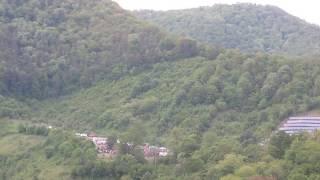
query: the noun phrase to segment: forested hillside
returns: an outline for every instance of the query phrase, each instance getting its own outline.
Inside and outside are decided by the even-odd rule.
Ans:
[[[55,97],[69,93],[77,89],[89,87],[97,81],[103,79],[117,79],[121,74],[121,69],[135,66],[142,67],[152,63],[194,56],[198,53],[197,43],[187,39],[174,39],[164,34],[157,28],[137,20],[127,12],[123,10],[116,4],[108,0],[94,0],[90,1],[84,0],[66,0],[40,1],[36,0],[14,1],[5,0],[0,3],[0,58],[1,62],[0,89],[1,94],[42,99],[49,97]]]
[[[269,137],[283,119],[291,115],[307,112],[319,108],[320,102],[320,64],[316,61],[305,61],[266,56],[262,54],[252,55],[246,55],[236,51],[225,51],[216,58],[211,60],[199,57],[172,62],[161,62],[139,72],[130,72],[117,81],[106,81],[62,99],[44,101],[35,106],[37,110],[34,114],[34,122],[53,123],[58,126],[63,126],[76,129],[89,130],[94,130],[108,135],[115,134],[120,137],[124,137],[130,142],[150,142],[168,147],[176,153],[168,162],[163,162],[151,173],[159,178],[165,174],[167,178],[192,179],[196,177],[220,179],[224,176],[239,176],[243,178],[254,176],[274,176],[280,179],[285,179],[296,174],[308,177],[314,176],[316,170],[306,169],[299,171],[300,164],[292,164],[284,160],[284,155],[290,145],[284,147],[277,145],[269,147]],[[249,174],[242,173],[242,164],[245,172],[249,166]],[[316,153],[312,147],[309,153]],[[241,173],[237,174],[237,168],[241,169]],[[287,141],[281,138],[277,141]],[[314,142],[317,147],[319,142]]]
[[[320,29],[318,26],[309,24],[302,20],[291,15],[276,7],[270,6],[265,6],[250,4],[237,4],[233,5],[215,5],[211,7],[204,7],[184,10],[162,11],[149,11],[149,10],[133,12],[142,19],[150,21],[162,27],[171,32],[181,35],[188,36],[203,42],[228,48],[236,48],[250,52],[261,51],[271,53],[282,53],[292,55],[309,55],[318,54],[320,47]]]
[[[108,0],[5,0],[0,2],[0,155],[0,179],[113,179],[154,180],[189,179],[240,180],[244,179],[313,180],[319,179],[319,156],[320,149],[319,134],[291,136],[275,132],[281,121],[291,115],[313,111],[317,112],[320,107],[320,64],[318,59],[294,58],[263,53],[246,53],[236,50],[222,49],[183,37],[169,35],[155,26],[139,20],[116,4]],[[263,29],[280,29],[282,38],[286,38],[287,46],[265,52],[288,52],[299,51],[298,54],[313,53],[318,42],[316,37],[317,27],[312,27],[301,21],[293,26],[278,26],[287,15],[278,9],[271,7],[272,11],[284,16],[275,16],[271,13],[270,17],[281,17],[279,21],[272,19],[268,21],[275,22],[275,26],[267,27],[255,22],[266,22],[269,15],[262,16],[259,21],[256,14],[244,9],[238,16],[247,16],[253,19],[251,27],[270,38],[276,47],[277,41]],[[74,132],[95,132],[121,141],[117,156],[112,159],[99,159],[92,143],[74,138]],[[168,147],[171,151],[170,156],[150,162],[146,160],[138,146],[144,143]],[[266,7],[248,5],[222,6],[212,7],[226,14],[233,12],[228,8],[242,9],[246,7],[259,12]],[[315,31],[295,45],[296,28],[305,29],[309,32],[308,27]],[[258,35],[248,37],[248,47],[239,49],[251,51],[260,50],[249,45]],[[242,37],[240,31],[247,29],[229,25],[240,32],[235,37]],[[38,125],[48,125],[56,127],[50,130]],[[221,42],[232,42],[232,39],[221,39]],[[224,23],[215,25],[224,28]]]
[[[182,126],[198,133],[202,133],[214,126],[212,123],[219,125],[215,131],[220,131],[219,128],[226,128],[234,125],[236,132],[241,133],[249,127],[260,133],[265,132],[264,137],[276,127],[280,121],[289,115],[307,111],[318,107],[320,98],[320,64],[316,61],[299,62],[300,58],[296,60],[269,56],[261,54],[253,55],[248,55],[235,51],[225,51],[216,58],[211,60],[199,57],[172,62],[158,63],[141,71],[135,71],[129,72],[120,79],[116,81],[107,80],[99,83],[95,86],[56,100],[40,101],[34,115],[38,115],[49,122],[58,122],[71,127],[100,129],[98,128],[116,129],[120,132],[131,126],[131,123],[140,122],[152,130],[154,136],[165,134],[174,127]],[[265,131],[256,128],[261,128],[265,125]],[[240,124],[244,126],[242,130],[239,126]],[[235,133],[232,129],[229,131]]]

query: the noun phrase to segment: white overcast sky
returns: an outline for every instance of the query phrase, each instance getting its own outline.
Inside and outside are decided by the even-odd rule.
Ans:
[[[320,25],[320,0],[113,0],[120,4],[123,8],[131,10],[151,9],[156,10],[162,10],[181,9],[192,8],[202,6],[210,6],[218,3],[221,4],[231,4],[243,2],[247,2],[266,5],[266,4],[270,5],[274,5],[279,7],[291,14],[299,17],[311,23]]]

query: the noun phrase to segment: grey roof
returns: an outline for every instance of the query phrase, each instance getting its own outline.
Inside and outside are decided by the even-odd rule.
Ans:
[[[316,117],[310,116],[312,117],[305,116],[307,117],[290,117],[289,120],[320,120],[320,117]]]
[[[320,127],[283,127],[279,128],[279,130],[315,130],[320,129]]]
[[[311,130],[288,130],[283,132],[286,132],[284,133],[291,134],[297,134],[305,132],[314,132]]]
[[[309,123],[316,124],[320,124],[320,120],[289,120],[285,123],[287,124],[302,123]]]
[[[296,123],[290,124],[287,123],[283,124],[283,127],[319,127],[320,129],[320,122],[319,124],[307,123]]]

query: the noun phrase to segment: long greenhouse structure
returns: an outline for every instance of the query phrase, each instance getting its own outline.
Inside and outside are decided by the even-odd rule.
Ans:
[[[291,117],[285,122],[280,126],[279,130],[282,131],[283,131],[289,134],[293,134],[307,132],[313,132],[319,129],[320,129],[320,117],[309,117],[305,116],[307,117]]]

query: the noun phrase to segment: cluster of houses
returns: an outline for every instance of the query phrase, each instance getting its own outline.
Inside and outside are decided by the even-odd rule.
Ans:
[[[109,141],[108,143],[108,138],[104,137],[100,137],[98,136],[94,133],[84,134],[86,133],[76,133],[76,136],[87,139],[87,140],[91,141],[95,145],[96,149],[99,154],[107,156],[111,156],[116,155],[118,151],[117,150],[115,146],[110,145]],[[143,151],[145,158],[158,157],[165,157],[169,155],[169,150],[165,147],[151,146],[148,144],[144,144],[143,146],[139,146],[138,145],[139,149],[143,150]],[[117,143],[120,143],[119,139],[118,141],[117,139]],[[130,146],[129,142],[128,144],[127,142],[128,146]]]
[[[76,136],[84,138],[90,141],[95,145],[96,149],[97,150],[99,154],[116,154],[116,149],[109,144],[108,142],[108,138],[104,137],[100,137],[98,136],[94,133],[84,134],[86,133],[76,133]]]
[[[149,144],[145,144],[143,148],[144,156],[147,157],[165,157],[169,155],[169,151],[166,147],[150,146]]]
[[[291,117],[283,123],[281,125],[279,128],[279,130],[291,135],[292,134],[296,134],[305,132],[309,132],[309,133],[317,131],[315,130],[320,130],[320,117],[308,116],[304,116],[302,117]]]

